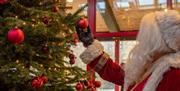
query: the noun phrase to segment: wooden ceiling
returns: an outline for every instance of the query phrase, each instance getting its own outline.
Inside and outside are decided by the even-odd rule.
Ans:
[[[96,32],[110,32],[127,31],[134,31],[139,29],[140,22],[142,17],[146,14],[150,12],[153,12],[159,10],[164,10],[164,8],[166,4],[158,4],[157,0],[151,0],[153,3],[153,5],[142,5],[140,6],[139,1],[137,0],[138,2],[136,2],[136,6],[132,3],[128,3],[129,6],[127,7],[117,7],[116,2],[122,0],[97,0],[97,4],[99,2],[103,2],[105,3],[104,10],[97,8],[96,13]],[[87,2],[87,0],[73,0],[73,2],[71,3],[67,3],[68,5],[72,5],[73,8],[70,10],[67,11],[73,13],[74,12],[81,6],[79,5],[86,4]],[[87,15],[87,11],[86,10],[81,14]],[[138,4],[139,6],[137,6]]]

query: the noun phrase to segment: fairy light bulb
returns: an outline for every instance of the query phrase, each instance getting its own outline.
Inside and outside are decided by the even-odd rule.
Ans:
[[[36,25],[33,24],[30,26],[34,27]]]
[[[19,62],[19,60],[16,60],[17,65]]]
[[[26,22],[23,22],[23,25],[26,25]]]
[[[15,16],[15,18],[18,18],[18,16]]]
[[[57,71],[57,68],[54,68],[54,71]]]
[[[48,70],[51,70],[51,68],[48,68]]]

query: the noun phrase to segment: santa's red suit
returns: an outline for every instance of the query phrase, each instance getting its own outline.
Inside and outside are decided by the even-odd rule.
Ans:
[[[133,50],[129,59],[129,60],[125,66],[125,70],[118,64],[112,61],[112,60],[108,55],[108,54],[104,52],[103,47],[97,40],[94,41],[92,45],[88,46],[87,48],[80,56],[83,62],[87,64],[99,74],[103,79],[116,84],[123,86],[123,90],[126,91],[180,91],[180,51],[179,53],[180,47],[180,18],[179,14],[175,11],[171,11],[165,12],[153,12],[155,13],[148,14],[143,18],[141,22],[140,31],[137,38],[138,43],[137,44]]]

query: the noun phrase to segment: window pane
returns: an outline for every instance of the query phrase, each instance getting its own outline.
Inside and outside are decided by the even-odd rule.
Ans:
[[[105,52],[108,53],[113,60],[115,59],[114,50],[115,52],[115,46],[114,48],[115,44],[114,41],[107,41],[105,42],[101,42],[104,47]],[[98,74],[96,74],[97,80],[101,81],[102,86],[96,91],[114,91],[114,84],[106,81],[100,78]]]
[[[136,45],[136,41],[120,41],[120,63],[126,63],[127,60],[130,52],[134,47]]]
[[[97,0],[96,21],[96,32],[113,32],[126,31],[130,31],[139,30],[140,22],[143,16],[148,13],[157,11],[164,10],[165,7],[166,9],[166,4],[167,0]]]

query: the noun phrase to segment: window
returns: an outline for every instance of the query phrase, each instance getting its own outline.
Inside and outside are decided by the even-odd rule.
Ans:
[[[155,0],[139,0],[139,4],[143,6],[144,5],[153,5],[153,1]]]
[[[126,63],[126,62],[128,58],[128,56],[131,50],[133,49],[137,42],[135,41],[120,41],[120,62],[122,63]]]
[[[114,60],[115,58],[115,51],[114,53],[115,49],[114,45],[115,45],[114,41],[104,41],[106,42],[101,42],[104,47],[104,51],[109,54],[112,59]],[[98,74],[96,74],[97,80],[101,81],[102,86],[96,91],[114,91],[114,84],[106,81],[100,78]]]

